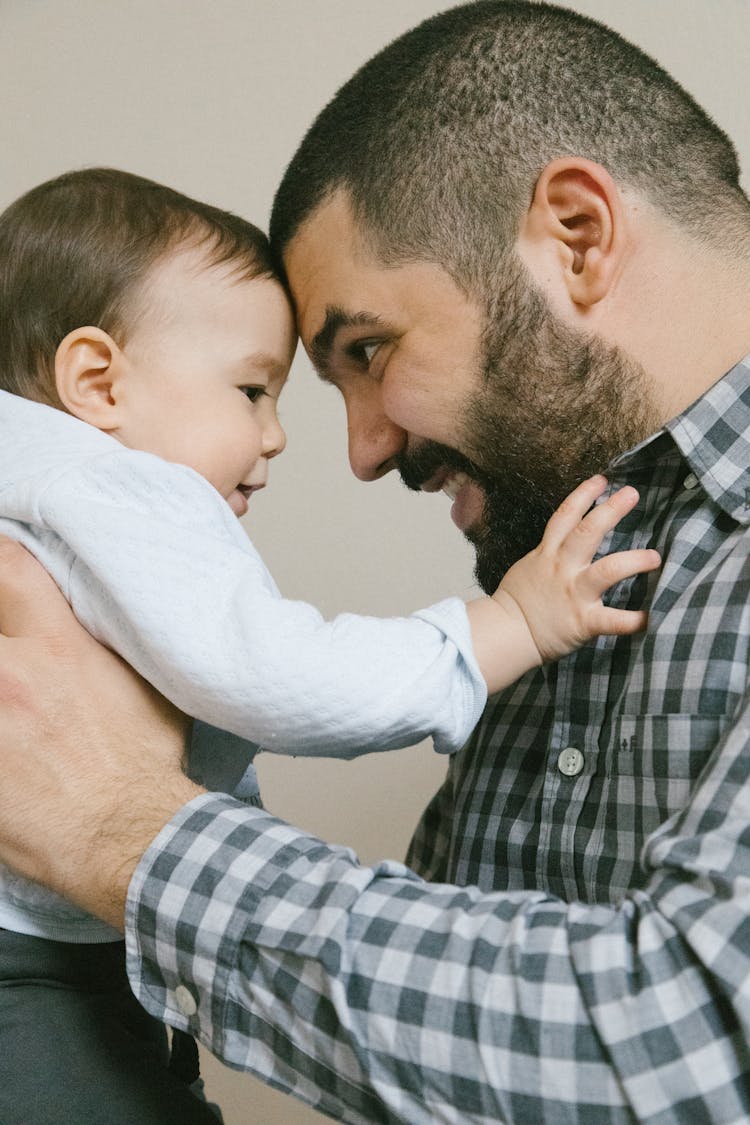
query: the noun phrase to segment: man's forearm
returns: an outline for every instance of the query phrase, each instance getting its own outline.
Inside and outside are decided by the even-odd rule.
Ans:
[[[144,854],[163,828],[185,804],[206,791],[185,777],[175,775],[168,778],[155,790],[137,784],[124,793],[109,817],[101,817],[98,829],[86,837],[88,854],[82,848],[78,863],[85,864],[91,874],[84,881],[68,862],[60,862],[49,870],[47,881],[60,893],[119,930],[124,931],[128,889],[136,869]]]

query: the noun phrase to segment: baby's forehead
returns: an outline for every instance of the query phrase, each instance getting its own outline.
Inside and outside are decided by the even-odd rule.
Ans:
[[[199,240],[193,239],[177,242],[165,250],[148,269],[141,280],[142,287],[160,287],[173,285],[178,282],[187,282],[205,278],[208,283],[218,286],[227,285],[242,281],[269,280],[283,288],[281,281],[247,247],[232,253],[223,250],[209,237]]]
[[[291,364],[297,344],[297,334],[291,302],[281,282],[265,268],[257,271],[232,257],[216,262],[203,246],[178,246],[159,258],[128,308],[126,334],[132,355],[146,358],[151,350],[187,345],[202,349],[208,340],[217,364],[236,365],[257,354],[264,357],[264,368],[283,381]]]
[[[184,309],[185,301],[210,294],[213,302],[233,299],[239,286],[250,294],[257,293],[259,299],[269,288],[274,291],[277,303],[283,306],[294,320],[292,302],[282,281],[261,261],[254,260],[250,254],[222,255],[212,243],[191,241],[176,244],[160,255],[131,291],[130,295],[141,315],[150,309],[178,314]]]

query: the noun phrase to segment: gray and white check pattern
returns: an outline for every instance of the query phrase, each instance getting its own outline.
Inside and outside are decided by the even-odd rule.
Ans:
[[[353,857],[225,796],[202,796],[176,815],[145,856],[132,883],[128,911],[129,970],[136,993],[153,1014],[197,1034],[212,1051],[345,1121],[382,1123],[549,1122],[747,1123],[750,1118],[750,697],[747,692],[750,627],[750,364],[739,364],[675,422],[609,467],[613,485],[636,484],[642,500],[605,547],[656,546],[665,561],[659,573],[620,584],[612,597],[621,605],[650,608],[649,631],[635,638],[605,638],[526,678],[491,702],[470,744],[452,758],[447,781],[426,811],[409,854],[412,868],[444,886],[422,881],[396,863],[362,868]],[[565,774],[557,762],[568,747],[578,750]]]

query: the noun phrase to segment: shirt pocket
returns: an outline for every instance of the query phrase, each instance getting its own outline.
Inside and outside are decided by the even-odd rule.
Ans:
[[[606,778],[617,802],[633,802],[642,821],[641,834],[647,835],[672,815],[685,807],[696,781],[710,758],[728,723],[727,716],[659,713],[636,716],[621,716],[604,732],[600,752],[604,754]]]

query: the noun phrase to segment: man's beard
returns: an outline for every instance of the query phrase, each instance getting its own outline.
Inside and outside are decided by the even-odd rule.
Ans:
[[[405,485],[416,490],[442,467],[466,473],[482,487],[486,497],[482,519],[464,532],[476,550],[475,579],[488,594],[496,589],[509,566],[539,543],[548,519],[562,500],[582,479],[605,470],[612,459],[649,435],[659,424],[645,372],[636,362],[614,346],[570,328],[554,314],[519,259],[514,256],[505,264],[503,292],[489,303],[481,349],[479,389],[467,403],[462,428],[465,453],[429,440],[398,457],[398,467]]]

